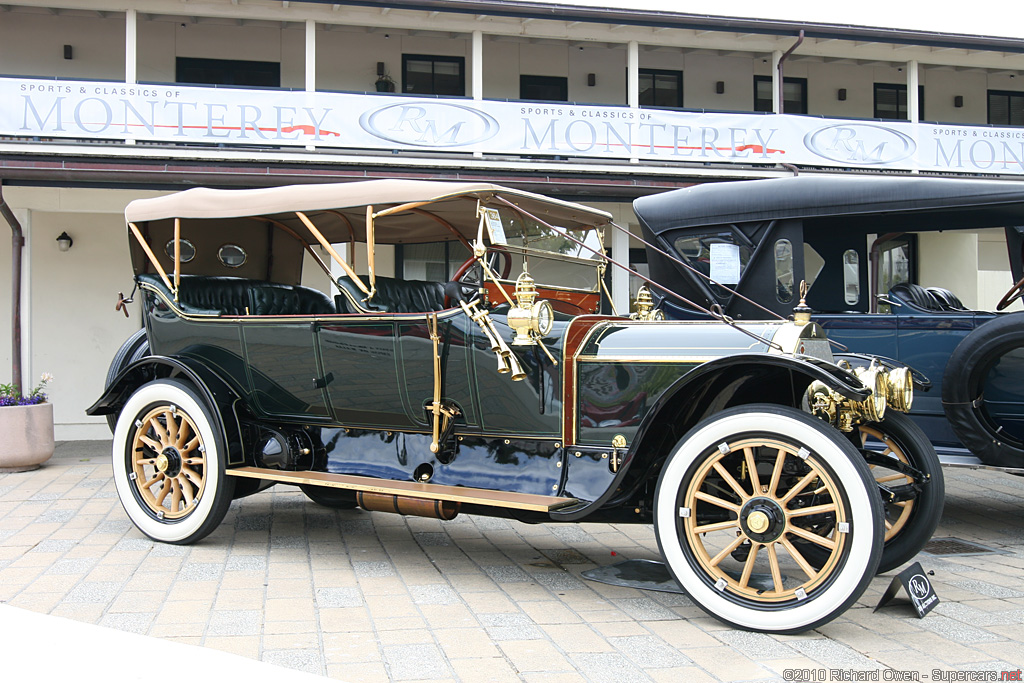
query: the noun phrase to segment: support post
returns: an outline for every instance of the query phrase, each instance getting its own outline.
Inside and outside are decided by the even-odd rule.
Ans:
[[[0,213],[11,227],[12,233],[12,375],[11,381],[16,394],[20,394],[23,390],[22,363],[22,340],[21,317],[22,254],[25,242],[23,232],[20,224],[3,197],[2,190],[2,182],[0,182]]]

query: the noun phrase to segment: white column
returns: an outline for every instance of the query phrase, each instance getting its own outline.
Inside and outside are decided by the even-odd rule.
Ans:
[[[472,32],[471,62],[470,66],[471,72],[471,93],[473,100],[478,102],[483,100],[483,35],[482,31],[477,30]],[[482,158],[483,154],[479,151],[474,151],[473,156],[477,158]]]
[[[621,315],[628,315],[630,303],[629,296],[629,273],[615,266],[611,266],[612,278],[611,295],[617,311]],[[612,254],[611,258],[619,263],[628,267],[629,263],[629,235],[621,230],[610,228],[611,234],[611,246]]]
[[[907,63],[907,93],[908,115],[909,121],[913,123],[919,122],[919,114],[920,110],[919,101],[919,84],[918,61],[912,60]]]
[[[133,84],[137,82],[137,10],[133,9],[127,9],[126,14],[125,25],[126,29],[125,40],[125,82],[128,84]]]
[[[483,99],[483,35],[482,31],[477,30],[472,32],[471,79],[471,94],[473,99],[478,101]]]
[[[780,51],[773,51],[772,56],[772,111],[775,113],[780,113],[782,109],[782,84],[780,81],[781,77],[779,71],[779,66],[783,53]]]
[[[305,23],[305,86],[307,106],[313,106],[314,94],[316,90],[316,21],[308,18]],[[308,150],[315,150],[315,144],[309,144],[304,147]]]
[[[125,80],[126,84],[133,84],[137,82],[137,10],[133,9],[127,9],[125,19]],[[125,139],[126,144],[135,144],[136,140],[132,137]]]
[[[639,45],[637,41],[629,41],[627,53],[627,94],[629,107],[634,108],[639,108]],[[639,163],[639,159],[631,157],[629,163]],[[619,305],[617,300],[615,305]]]

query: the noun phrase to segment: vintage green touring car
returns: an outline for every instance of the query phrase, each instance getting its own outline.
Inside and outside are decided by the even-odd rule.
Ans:
[[[195,189],[129,204],[125,213],[145,327],[116,354],[105,392],[88,412],[108,416],[114,428],[113,467],[117,490],[128,516],[147,536],[169,543],[194,543],[219,525],[231,501],[277,483],[297,485],[317,504],[449,519],[460,513],[509,517],[527,522],[653,522],[667,567],[696,604],[728,624],[765,632],[799,632],[835,618],[861,595],[883,561],[886,525],[911,523],[899,516],[932,481],[889,453],[868,453],[854,425],[883,424],[893,408],[906,411],[914,390],[902,367],[836,365],[822,329],[799,311],[794,320],[777,322],[664,322],[644,291],[632,316],[601,313],[605,259],[602,231],[616,228],[606,212],[491,184],[382,180],[355,183],[234,190]],[[407,249],[427,243],[464,256],[466,262],[442,282],[383,277],[376,264],[385,244]],[[934,529],[938,511],[911,521]],[[920,549],[897,548],[897,565]]]

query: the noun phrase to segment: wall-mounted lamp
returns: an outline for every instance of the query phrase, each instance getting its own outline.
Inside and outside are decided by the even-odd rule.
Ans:
[[[904,72],[902,67],[898,67],[897,70],[900,73]]]
[[[65,252],[69,251],[73,244],[73,240],[64,230],[56,239],[58,247],[61,252]]]
[[[962,95],[954,96],[954,108],[962,108],[964,104],[964,99]]]
[[[718,94],[723,94],[725,91],[725,85],[724,81],[717,81],[715,85],[715,92]]]
[[[64,44],[63,47],[63,58],[66,60],[73,60],[73,47],[69,44]]]
[[[837,99],[840,101],[847,101],[847,89],[843,88],[839,88],[837,92]]]
[[[587,85],[592,87],[596,85],[596,73],[588,73],[587,78]]]
[[[385,35],[384,33],[384,38],[387,39],[391,38],[390,37],[390,35],[386,33]]]

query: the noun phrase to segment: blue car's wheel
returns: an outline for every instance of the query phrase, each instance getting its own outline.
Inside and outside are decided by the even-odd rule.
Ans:
[[[1002,405],[1003,416],[996,413],[993,398],[1009,399],[1008,404],[1020,391],[1020,376],[1017,370],[1024,366],[1024,312],[1000,316],[983,324],[966,337],[949,357],[943,379],[943,402],[947,418],[954,432],[964,445],[988,465],[1003,467],[1024,467],[1024,414],[1009,419],[1005,412],[1013,410],[1013,405]],[[1004,394],[1008,391],[1013,392],[1010,396],[996,396],[1000,391]]]

